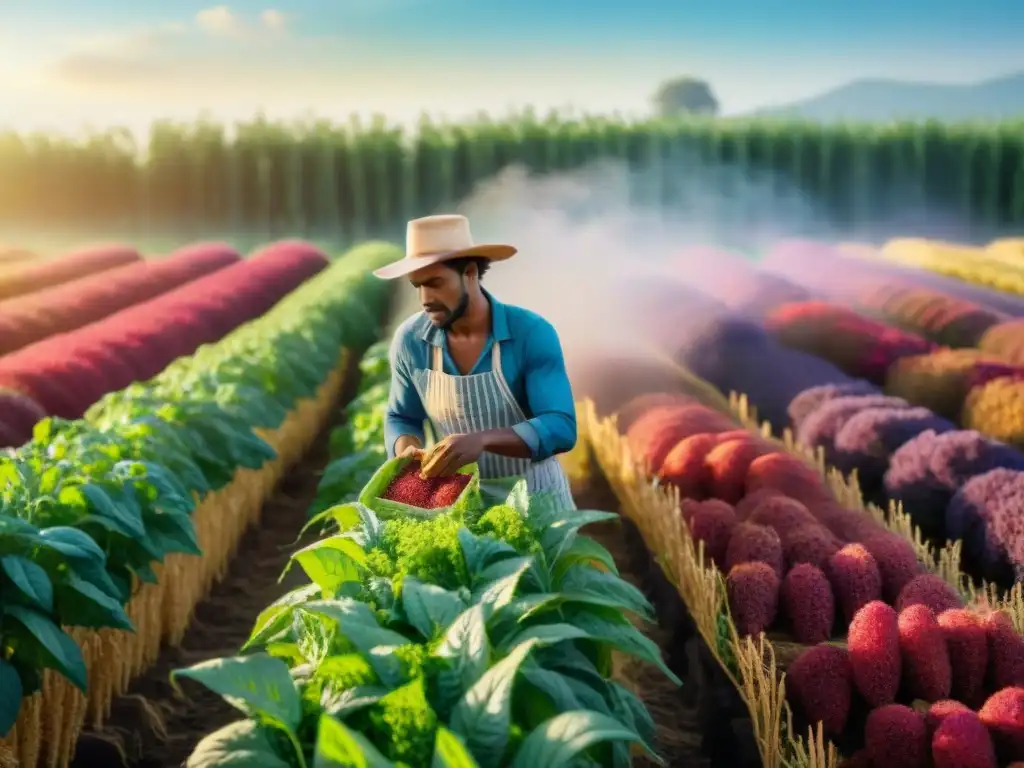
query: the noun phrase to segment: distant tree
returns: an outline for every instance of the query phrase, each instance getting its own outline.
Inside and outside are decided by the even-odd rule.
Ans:
[[[718,102],[709,84],[704,80],[687,76],[682,76],[664,82],[658,88],[653,99],[655,109],[659,116],[670,117],[685,114],[716,115],[719,108]]]

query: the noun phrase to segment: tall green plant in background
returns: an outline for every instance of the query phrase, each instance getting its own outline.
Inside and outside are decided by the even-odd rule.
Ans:
[[[1020,121],[986,124],[899,123],[886,125],[827,125],[782,121],[691,119],[655,119],[636,122],[604,117],[540,117],[529,111],[512,120],[496,121],[484,116],[465,124],[443,124],[424,119],[413,134],[378,120],[341,125],[318,119],[299,124],[255,120],[241,124],[230,138],[222,125],[157,123],[141,149],[123,130],[113,130],[76,142],[39,135],[0,134],[0,223],[119,227],[188,229],[193,233],[250,231],[265,237],[283,233],[356,239],[373,234],[391,234],[408,218],[449,207],[504,167],[519,164],[539,175],[571,170],[600,159],[617,159],[646,174],[639,196],[645,203],[685,211],[686,191],[672,179],[699,176],[701,168],[722,168],[762,177],[805,195],[838,224],[856,225],[901,208],[933,208],[980,227],[1001,228],[1024,223],[1024,125]]]

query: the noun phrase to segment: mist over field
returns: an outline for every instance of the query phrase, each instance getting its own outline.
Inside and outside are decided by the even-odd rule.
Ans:
[[[639,172],[618,161],[601,161],[573,172],[540,176],[528,174],[523,167],[509,167],[482,183],[455,208],[469,217],[476,242],[508,242],[520,249],[513,259],[493,266],[483,284],[503,301],[533,309],[557,326],[569,364],[598,354],[637,364],[647,361],[656,336],[679,344],[707,334],[729,308],[718,300],[724,295],[740,302],[743,294],[764,290],[754,264],[774,248],[798,237],[820,243],[848,240],[877,243],[908,233],[963,240],[968,231],[952,214],[926,211],[910,203],[890,211],[886,219],[845,229],[821,205],[778,174],[752,173],[734,167],[712,166],[689,156]],[[403,286],[396,303],[395,323],[420,309],[415,292]],[[831,269],[824,266],[806,286],[822,289]],[[837,287],[845,277],[831,267]],[[801,282],[789,272],[786,281]]]

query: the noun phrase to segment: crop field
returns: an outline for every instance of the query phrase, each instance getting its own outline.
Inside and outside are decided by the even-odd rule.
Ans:
[[[4,765],[68,765],[84,723],[99,726],[132,678],[156,659],[162,642],[180,643],[195,605],[223,572],[245,529],[258,519],[264,499],[305,452],[337,403],[347,359],[373,342],[387,305],[386,287],[367,273],[398,253],[392,245],[366,244],[332,261],[302,241],[273,243],[244,261],[221,244],[197,245],[150,263],[114,248],[118,259],[89,257],[96,277],[84,277],[10,300],[12,329],[31,333],[33,295],[61,297],[93,322],[59,332],[6,354],[0,421],[10,448],[1,458],[4,480],[0,495],[3,585],[0,678]],[[103,290],[113,284],[125,292],[113,297]],[[111,279],[97,282],[103,268]]]
[[[1006,768],[1024,762],[1024,270],[1024,240],[1000,239],[979,246],[902,237],[878,244],[781,239],[752,259],[721,248],[679,249],[679,264],[660,264],[658,281],[626,287],[645,347],[631,366],[607,350],[566,350],[578,407],[579,445],[565,460],[580,510],[566,513],[520,483],[501,504],[486,502],[473,464],[449,480],[427,483],[404,461],[387,460],[382,429],[390,380],[385,329],[395,318],[391,288],[369,273],[403,252],[391,242],[368,240],[337,254],[301,239],[273,240],[247,253],[226,242],[200,241],[163,253],[116,243],[41,258],[26,249],[0,253],[0,768],[265,766],[269,768],[653,766],[804,768]],[[187,219],[197,198],[211,227],[368,233],[467,193],[474,181],[524,158],[537,171],[569,169],[606,154],[642,163],[702,146],[717,159],[784,168],[827,200],[836,216],[871,217],[877,199],[850,197],[834,176],[843,165],[877,169],[864,188],[893,183],[880,169],[898,167],[904,179],[947,179],[927,187],[980,222],[1010,228],[1024,218],[1024,183],[1013,174],[975,183],[1024,147],[1010,128],[872,128],[870,158],[858,133],[806,128],[788,156],[783,130],[744,124],[629,125],[610,121],[527,122],[428,129],[414,143],[383,126],[290,134],[264,124],[229,145],[214,128],[157,131],[144,164],[116,142],[80,147],[7,140],[0,161],[22,170],[67,158],[66,209],[87,212],[77,184],[96,190],[94,217],[130,210],[142,221]],[[24,219],[52,190],[41,170],[19,203]],[[119,197],[129,181],[142,204]]]
[[[880,247],[793,241],[779,244],[756,263],[719,251],[720,268],[704,279],[689,273],[648,304],[648,327],[665,363],[661,375],[620,365],[618,377],[577,385],[577,396],[589,395],[583,420],[596,461],[613,486],[635,531],[633,545],[645,556],[660,559],[666,580],[651,582],[655,602],[681,599],[698,632],[747,706],[753,740],[766,766],[1003,766],[1022,760],[1020,703],[1024,700],[1021,519],[1024,478],[1018,329],[1021,305],[1011,242],[978,248],[906,240]]]
[[[1024,223],[1024,141],[1020,123],[851,125],[826,126],[800,122],[748,120],[631,121],[604,117],[541,116],[525,113],[514,118],[450,124],[425,121],[412,133],[382,121],[342,124],[321,121],[293,124],[261,120],[240,124],[232,134],[217,123],[157,124],[141,147],[122,129],[74,140],[40,135],[0,134],[0,225],[29,224],[49,231],[55,222],[102,232],[190,231],[196,234],[258,232],[273,236],[342,236],[353,239],[399,232],[405,221],[426,212],[451,207],[502,169],[518,163],[537,175],[572,170],[605,158],[620,161],[642,174],[647,205],[684,209],[696,191],[679,181],[698,167],[715,167],[765,179],[816,201],[825,216],[840,228],[875,222],[901,207],[942,211],[967,223],[995,231]]]
[[[402,253],[395,245],[368,242],[332,259],[307,242],[289,239],[241,255],[225,243],[197,243],[155,258],[117,244],[43,260],[19,253],[4,273],[2,395],[0,621],[0,766],[142,765],[386,765],[563,764],[573,758],[620,766],[665,747],[662,731],[634,683],[641,668],[671,698],[679,681],[641,625],[655,619],[653,606],[620,572],[598,529],[620,519],[616,511],[563,512],[518,486],[502,505],[484,507],[473,474],[421,489],[415,472],[388,481],[381,428],[390,374],[382,334],[391,291],[369,271]],[[438,509],[435,516],[397,514],[411,503]],[[338,428],[338,405],[351,397]]]

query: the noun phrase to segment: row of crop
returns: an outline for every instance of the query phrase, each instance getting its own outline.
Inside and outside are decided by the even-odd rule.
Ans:
[[[1024,640],[1018,632],[1022,618],[1014,600],[983,610],[961,591],[958,573],[941,568],[941,558],[919,545],[898,513],[885,520],[880,510],[867,506],[839,475],[824,476],[805,452],[768,438],[764,431],[738,430],[739,424],[681,392],[651,392],[613,409],[616,417],[602,420],[591,406],[581,420],[600,465],[671,582],[677,588],[702,635],[747,701],[764,766],[834,767],[838,754],[823,738],[836,737],[857,766],[913,768],[993,768],[1021,758],[1017,710],[1024,681]],[[917,699],[933,706],[927,719],[907,706]],[[788,667],[784,680],[775,680],[777,661]],[[781,644],[790,647],[786,661],[774,649]],[[660,488],[647,484],[654,475]]]
[[[879,349],[879,369],[885,373],[876,379],[887,392],[928,408],[941,416],[1019,447],[1022,442],[1017,404],[1023,391],[1020,382],[1024,369],[1024,322],[990,308],[990,304],[960,298],[945,290],[914,287],[914,274],[879,274],[859,263],[833,256],[827,249],[820,248],[767,259],[767,268],[810,283],[816,291],[854,306],[858,310],[952,348],[903,357],[896,349]],[[863,348],[866,336],[873,336],[873,327],[861,319],[851,319],[861,332],[848,335],[851,346]],[[822,317],[813,317],[803,317],[795,331],[809,341],[821,342],[820,334],[805,332]],[[805,276],[807,266],[828,259],[830,280]],[[826,356],[835,357],[832,344],[818,345]],[[801,312],[796,307],[781,312]]]
[[[164,258],[138,261],[8,299],[0,303],[0,356],[33,344],[54,335],[74,330],[132,306],[144,302],[198,278],[239,261],[242,257],[227,244],[202,243],[185,247]]]
[[[758,280],[772,279],[769,275],[786,277],[825,297],[848,304],[859,311],[926,338],[935,343],[950,348],[974,348],[1010,363],[1024,363],[1024,327],[1019,319],[1024,312],[1024,299],[987,290],[971,290],[969,286],[945,283],[937,285],[921,270],[890,270],[872,263],[848,258],[830,246],[808,243],[793,243],[774,248],[758,266],[769,272]],[[775,305],[791,299],[776,297]]]
[[[369,348],[360,362],[360,385],[356,397],[346,406],[346,422],[332,431],[329,444],[329,461],[318,484],[317,495],[308,513],[314,517],[330,507],[357,500],[360,492],[380,466],[387,460],[384,432],[388,395],[390,388],[389,340],[385,339]]]
[[[784,600],[778,618],[787,621],[800,642],[821,642],[843,632],[862,602],[883,598],[894,602],[923,582],[951,594],[950,586],[918,565],[914,547],[861,511],[851,511],[839,503],[825,481],[813,467],[786,452],[783,446],[743,427],[732,417],[699,404],[684,394],[653,393],[627,403],[617,415],[632,457],[663,483],[678,488],[683,500],[681,516],[695,538],[704,542],[707,557],[727,575],[734,621],[742,634],[756,635],[773,625],[780,591]],[[829,599],[824,603],[806,590],[817,590],[817,574],[804,566],[811,566],[828,577]],[[749,606],[742,597],[770,593],[768,604],[756,598]]]
[[[813,247],[776,252],[763,265],[776,274],[755,277],[777,283],[779,273],[809,284],[816,292],[852,305],[858,310],[949,348],[915,354],[925,345],[922,339],[888,330],[838,307],[776,305],[774,321],[788,342],[830,359],[850,374],[870,358],[874,369],[863,372],[864,377],[884,386],[885,392],[929,408],[942,417],[1015,445],[1022,445],[1016,404],[1022,395],[1020,380],[1024,372],[1024,325],[1020,319],[992,309],[987,296],[962,299],[946,289],[924,288],[913,285],[921,273],[886,274],[836,255],[827,248]],[[827,343],[824,337],[833,332],[839,335]],[[1024,304],[1008,308],[1019,313]],[[829,266],[824,270],[819,269],[825,260]]]
[[[389,287],[368,273],[397,255],[393,245],[368,244],[357,248],[285,298],[261,318],[175,362],[151,380],[105,396],[79,421],[48,419],[36,426],[32,442],[0,458],[0,541],[4,542],[0,559],[0,679],[3,683],[0,730],[8,736],[1,744],[23,765],[67,766],[84,721],[101,724],[114,697],[155,659],[162,642],[179,643],[195,605],[224,570],[244,530],[258,519],[262,503],[289,466],[303,454],[332,410],[340,387],[346,349],[362,350],[376,338]]]
[[[89,248],[47,261],[18,260],[0,274],[0,300],[5,300],[135,262],[142,258],[138,251],[131,247],[110,245]]]
[[[35,253],[24,249],[16,248],[0,248],[0,265],[9,268],[16,264],[23,264],[26,262],[36,260],[39,256]]]
[[[1024,454],[992,437],[1020,444],[1013,436],[1020,428],[1011,411],[1018,383],[1004,374],[976,389],[965,429],[920,405],[942,402],[943,393],[891,380],[887,395],[870,382],[884,382],[897,361],[930,360],[919,355],[932,347],[926,340],[857,315],[851,309],[810,301],[789,304],[803,289],[776,276],[734,264],[725,280],[706,280],[688,275],[688,287],[660,285],[666,301],[649,306],[655,341],[682,363],[724,391],[745,392],[763,417],[783,428],[792,428],[799,443],[824,450],[826,459],[845,473],[856,471],[860,488],[868,499],[880,505],[898,501],[931,542],[941,543],[948,538],[964,540],[965,571],[1005,585],[1014,581],[1013,566],[1024,561],[1010,495],[992,493],[992,483],[1004,483],[1007,491],[1024,481]],[[698,292],[693,284],[708,288],[716,297]]]
[[[617,517],[613,513],[557,510],[544,496],[529,496],[523,480],[501,505],[486,507],[470,477],[453,507],[403,514],[374,494],[394,498],[389,483],[422,484],[398,459],[379,466],[389,373],[383,347],[363,363],[367,381],[361,395],[348,409],[348,423],[331,438],[335,451],[345,451],[328,466],[318,492],[316,523],[329,523],[334,532],[295,552],[290,563],[302,567],[311,582],[283,596],[261,614],[239,657],[207,661],[174,675],[195,680],[222,696],[245,716],[201,741],[187,765],[208,767],[235,764],[244,757],[252,764],[301,767],[313,765],[555,767],[565,765],[630,766],[630,741],[652,748],[654,724],[642,701],[612,678],[612,652],[634,655],[665,668],[656,647],[625,618],[629,612],[650,618],[652,609],[640,592],[618,576],[611,555],[596,542],[577,533],[584,525]],[[363,489],[372,474],[385,479]]]
[[[517,163],[534,173],[560,172],[603,159],[619,159],[644,172],[640,187],[651,190],[649,203],[677,210],[705,201],[707,185],[726,186],[733,175],[720,173],[723,167],[785,188],[769,199],[787,207],[795,195],[816,200],[816,210],[844,224],[877,224],[907,206],[918,211],[932,206],[958,214],[960,221],[999,228],[1020,221],[1024,211],[1024,187],[1016,171],[1024,151],[1018,124],[947,126],[936,124],[833,126],[783,121],[718,120],[628,121],[596,117],[540,118],[529,114],[501,121],[486,119],[471,124],[439,125],[425,121],[412,136],[382,120],[344,126],[317,119],[302,125],[274,123],[261,119],[238,125],[232,138],[225,126],[203,121],[190,125],[156,124],[148,138],[144,162],[132,142],[116,129],[80,142],[44,136],[0,136],[0,211],[10,221],[59,220],[76,223],[151,226],[166,223],[235,232],[261,228],[358,233],[400,224],[418,211],[433,210],[467,196],[476,184]]]
[[[905,238],[898,238],[888,242],[880,249],[869,256],[897,263],[921,268],[971,283],[988,287],[1014,294],[1024,294],[1024,263],[1018,248],[1015,259],[1007,257],[1005,244],[997,253],[1001,254],[993,257],[987,249],[949,243]]]
[[[936,290],[949,295],[1013,317],[1020,317],[1024,312],[1024,297],[962,280],[924,268],[878,258],[878,248],[848,243],[831,244],[813,241],[796,241],[788,240],[778,244],[769,250],[760,265],[790,276],[827,293],[844,292],[843,282],[851,280],[852,297],[855,301],[858,286],[866,282],[890,280],[897,284]],[[824,258],[835,265],[838,271],[834,276],[820,271],[805,274],[799,273],[801,264],[815,263],[819,265]]]
[[[315,247],[301,241],[281,241],[265,247],[250,258],[233,263],[144,302],[129,307],[91,323],[0,356],[0,396],[5,407],[0,412],[0,423],[10,434],[0,445],[19,445],[31,435],[32,426],[44,416],[77,419],[104,395],[153,377],[174,360],[218,340],[237,327],[264,314],[283,297],[328,265],[327,257]],[[220,262],[224,257],[223,246],[213,245],[202,258]]]

